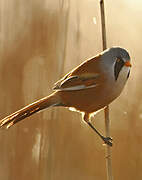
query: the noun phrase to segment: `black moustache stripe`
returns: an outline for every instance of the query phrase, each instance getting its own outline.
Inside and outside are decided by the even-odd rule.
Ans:
[[[127,76],[127,80],[129,78],[130,74],[130,69]]]
[[[118,62],[117,60],[114,67],[114,70],[115,80],[117,80],[120,72],[123,66],[124,66],[124,62],[121,58]]]

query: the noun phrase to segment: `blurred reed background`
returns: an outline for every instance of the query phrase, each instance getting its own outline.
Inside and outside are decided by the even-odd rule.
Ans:
[[[1,84],[0,89],[0,116],[1,118],[17,110],[27,104],[51,93],[53,84],[66,73],[87,58],[95,55],[102,50],[99,1],[95,0],[42,0],[31,0],[27,1],[21,0],[0,0],[0,80]],[[0,130],[0,179],[3,180],[59,180],[106,180],[105,157],[105,149],[97,135],[83,123],[79,114],[71,112],[67,109],[59,108],[53,108],[35,115],[13,127],[9,131]],[[142,72],[141,53],[142,49],[141,45],[142,35],[142,2],[130,0],[105,0],[106,14],[107,38],[108,47],[115,45],[125,47],[130,52],[133,66],[129,80],[122,95],[110,106],[111,132],[114,141],[113,152],[112,150],[114,180],[126,179],[124,180],[142,180],[142,173],[141,171],[142,163]],[[102,110],[93,121],[97,128],[104,132],[104,115]],[[93,23],[93,17],[96,17],[96,24]]]

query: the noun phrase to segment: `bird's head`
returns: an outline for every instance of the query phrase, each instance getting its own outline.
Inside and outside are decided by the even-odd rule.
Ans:
[[[129,70],[131,66],[131,59],[129,54],[128,51],[123,48],[117,47],[112,47],[104,51],[102,55],[106,58],[102,58],[104,59],[108,60],[107,61],[107,64],[106,61],[105,62],[110,68],[111,64],[113,68],[114,66],[114,71],[115,79],[117,80],[118,77],[120,72],[121,72],[122,68],[124,68],[125,67],[129,73],[128,74],[130,73],[130,70]]]

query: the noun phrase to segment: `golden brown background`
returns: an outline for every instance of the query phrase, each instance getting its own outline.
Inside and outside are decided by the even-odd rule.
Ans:
[[[20,0],[1,0],[0,3],[0,100],[0,117],[2,118],[29,103],[51,93],[53,84],[66,73],[85,59],[95,55],[102,50],[101,39],[101,31],[99,1],[95,0]],[[81,116],[75,112],[71,112],[63,108],[53,108],[33,116],[13,127],[9,131],[0,130],[0,180],[95,180],[106,180],[105,157],[105,149],[97,135],[81,121]],[[116,100],[111,106],[111,134],[114,140],[114,144],[112,152],[113,164],[113,174],[115,180],[142,180],[142,72],[142,44],[142,1],[126,0],[105,0],[106,14],[107,38],[108,47],[116,45],[124,47],[130,52],[133,62],[133,66],[130,78],[121,97]],[[103,112],[100,112],[93,121],[97,128],[104,132],[104,125]],[[95,16],[97,24],[92,23]]]

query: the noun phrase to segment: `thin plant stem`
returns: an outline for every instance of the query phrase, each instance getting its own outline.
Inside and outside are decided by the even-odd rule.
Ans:
[[[107,176],[107,180],[113,180],[112,169],[112,161],[111,154],[112,156],[111,147],[108,145],[106,145],[106,164]],[[110,137],[110,126],[109,111],[109,106],[107,106],[104,111],[105,115],[105,125],[106,137]]]
[[[105,17],[104,2],[104,0],[100,0],[100,6],[101,18],[102,34],[102,45],[104,51],[107,47],[106,36],[106,32]],[[106,145],[106,166],[107,176],[107,180],[113,180],[112,171],[112,166],[111,153],[112,155],[111,151],[111,147],[108,145]],[[107,106],[104,111],[105,115],[105,125],[106,137],[110,137],[110,127],[109,112],[109,106]]]
[[[101,18],[102,34],[102,45],[104,51],[107,47],[106,36],[106,31],[105,18],[104,4],[104,0],[100,0],[100,4]]]

